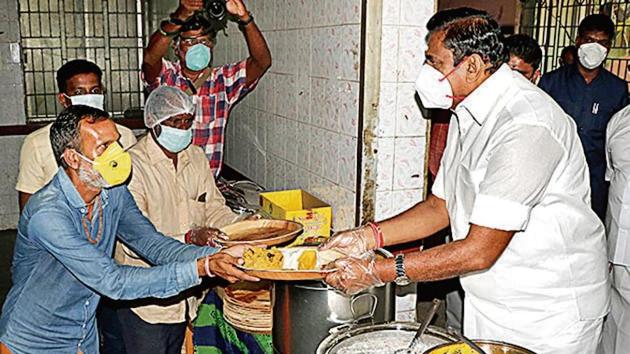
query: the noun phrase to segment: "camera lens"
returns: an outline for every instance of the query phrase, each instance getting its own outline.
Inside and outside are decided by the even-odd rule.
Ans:
[[[225,8],[225,4],[221,1],[215,0],[211,0],[207,2],[206,8],[209,14],[218,19],[224,16],[225,14],[226,9]]]

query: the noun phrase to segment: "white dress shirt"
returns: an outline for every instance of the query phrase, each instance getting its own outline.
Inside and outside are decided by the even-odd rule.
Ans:
[[[610,182],[606,220],[606,226],[608,238],[608,249],[609,261],[618,265],[630,266],[630,106],[627,106],[613,116],[607,126],[606,141],[606,155],[607,163],[606,180]]]
[[[451,123],[446,147],[432,193],[446,202],[454,240],[466,238],[471,224],[497,229],[516,232],[506,249],[490,269],[460,277],[466,295],[464,330],[468,336],[509,341],[542,353],[555,351],[549,344],[559,340],[552,338],[570,323],[601,318],[607,313],[609,301],[606,252],[603,226],[590,207],[588,169],[575,124],[549,96],[524,78],[504,65],[456,107]]]

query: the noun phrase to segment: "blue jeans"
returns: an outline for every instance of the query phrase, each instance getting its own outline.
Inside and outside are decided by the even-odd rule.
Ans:
[[[135,354],[180,354],[184,342],[186,325],[185,322],[173,324],[151,324],[144,321],[132,311],[128,308],[123,308],[116,310],[121,324],[126,351]]]
[[[101,342],[100,345],[100,354],[127,354],[124,343],[122,333],[122,328],[117,313],[117,308],[118,302],[112,300],[107,298],[102,298],[97,311],[97,323],[100,335]]]

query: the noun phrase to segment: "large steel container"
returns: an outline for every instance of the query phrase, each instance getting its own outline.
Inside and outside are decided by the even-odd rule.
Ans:
[[[314,353],[322,340],[328,336],[331,328],[344,324],[356,323],[365,321],[373,324],[393,321],[395,317],[395,283],[389,283],[380,287],[375,287],[353,296],[346,296],[336,291],[320,281],[310,281],[306,282],[275,282],[273,293],[273,343],[275,348],[279,353],[288,354],[301,354]],[[391,253],[385,251],[380,253],[390,258]]]

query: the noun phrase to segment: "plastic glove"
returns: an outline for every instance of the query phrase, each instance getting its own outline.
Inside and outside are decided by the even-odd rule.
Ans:
[[[319,248],[322,250],[335,250],[351,257],[359,257],[366,252],[375,248],[375,244],[373,232],[369,226],[363,226],[358,228],[341,231],[335,234],[324,244]]]
[[[371,287],[385,285],[376,273],[375,262],[375,252],[369,251],[358,257],[351,257],[339,259],[333,263],[329,264],[326,269],[336,269],[336,271],[328,274],[325,279],[326,283],[348,295],[353,295]]]
[[[217,229],[209,227],[200,227],[190,230],[187,234],[187,242],[199,246],[204,246],[221,247],[215,241],[215,239],[220,238],[226,238],[225,233]]]

